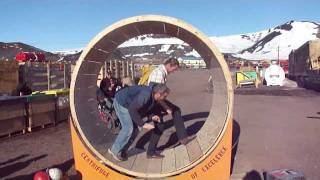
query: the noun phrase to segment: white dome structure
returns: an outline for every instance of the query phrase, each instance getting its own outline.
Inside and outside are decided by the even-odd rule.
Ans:
[[[285,74],[284,70],[280,66],[276,64],[272,64],[271,66],[266,69],[265,74],[265,79],[268,87],[269,86],[283,86],[283,85],[285,78]]]

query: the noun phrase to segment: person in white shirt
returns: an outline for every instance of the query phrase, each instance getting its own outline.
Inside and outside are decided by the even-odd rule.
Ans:
[[[154,108],[153,112],[161,117],[161,121],[158,123],[155,122],[155,127],[152,131],[152,133],[147,151],[147,158],[162,158],[163,156],[156,151],[156,147],[161,135],[162,135],[164,128],[162,115],[164,111],[165,112],[172,115],[174,125],[176,129],[177,135],[180,143],[185,145],[191,141],[192,139],[188,137],[188,135],[184,123],[184,121],[181,115],[181,111],[179,107],[167,100],[165,100],[157,103],[159,104]],[[157,84],[166,84],[168,74],[175,72],[179,67],[179,61],[174,58],[169,58],[169,59],[152,71],[149,76],[148,81],[148,86],[153,86]]]

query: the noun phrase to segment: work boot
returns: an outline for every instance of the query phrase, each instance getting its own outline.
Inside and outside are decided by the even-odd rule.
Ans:
[[[118,161],[124,161],[125,160],[121,155],[121,153],[115,154],[112,152],[110,148],[109,147],[108,152],[111,156],[112,155],[113,158]]]
[[[122,151],[121,154],[121,158],[122,156],[123,160],[127,160],[128,159],[128,155],[126,151]]]
[[[165,156],[156,151],[157,152],[155,152],[151,154],[147,154],[147,159],[155,158],[156,159],[160,159],[165,157]]]

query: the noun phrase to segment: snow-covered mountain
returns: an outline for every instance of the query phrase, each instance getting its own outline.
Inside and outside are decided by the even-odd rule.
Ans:
[[[320,24],[312,22],[291,21],[284,24],[268,30],[263,31],[256,33],[250,33],[245,35],[250,36],[254,36],[253,44],[239,51],[234,52],[235,56],[250,60],[259,59],[278,59],[278,50],[279,52],[279,59],[287,59],[290,52],[294,49],[298,48],[307,41],[316,39],[320,38]]]
[[[227,53],[232,55],[232,56],[250,60],[254,60],[277,59],[279,50],[279,59],[287,59],[290,52],[294,49],[296,49],[309,40],[320,38],[320,25],[319,23],[304,21],[291,21],[273,28],[257,32],[235,35],[216,37],[209,37],[222,53]],[[143,35],[131,39],[120,45],[119,49],[122,53],[124,57],[139,60],[164,58],[167,56],[179,56],[200,58],[199,54],[186,43],[179,39],[162,35]],[[70,54],[81,51],[77,48],[76,51],[59,52],[59,54]]]
[[[278,58],[278,49],[279,51],[279,59],[287,59],[290,52],[294,49],[296,49],[306,42],[312,40],[320,38],[320,24],[318,23],[305,21],[290,21],[288,22],[273,28],[257,32],[235,35],[215,37],[209,37],[221,52],[239,58],[251,60],[269,60]],[[120,45],[115,56],[135,60],[149,60],[153,61],[158,60],[162,60],[170,56],[172,56],[193,59],[197,59],[201,58],[195,50],[182,40],[164,35],[151,35],[149,34],[136,37],[129,40]],[[5,59],[14,59],[15,54],[20,51],[41,51],[43,50],[21,43],[0,43],[0,58]],[[57,51],[52,53],[46,52],[48,57],[54,61],[64,60],[71,61],[76,61],[80,55],[83,48],[71,49],[73,50]]]
[[[73,55],[71,54],[76,54],[82,51],[83,48],[76,48],[74,49],[70,49],[58,51],[54,51],[51,53],[57,54],[62,56]]]
[[[210,38],[222,53],[229,53],[236,57],[251,60],[274,59],[278,59],[278,48],[279,50],[279,59],[287,59],[291,50],[296,49],[309,40],[320,38],[320,24],[314,22],[300,21],[290,21],[286,23],[270,29],[252,33],[217,37],[210,37]],[[144,35],[131,39],[119,46],[121,49],[146,46],[161,46],[158,52],[165,52],[169,54],[176,50],[189,46],[179,39],[170,37],[160,38],[159,37],[155,38],[149,35]],[[192,56],[199,57],[199,55],[193,50],[185,52],[184,56]],[[169,51],[167,50],[174,45],[180,48],[173,48]],[[143,53],[149,53],[147,52],[141,52],[141,54],[136,56],[143,57]],[[150,55],[150,51],[149,54],[144,55]]]

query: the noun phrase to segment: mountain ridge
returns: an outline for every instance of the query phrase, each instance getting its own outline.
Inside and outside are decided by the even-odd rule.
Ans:
[[[272,28],[256,32],[224,36],[217,37],[215,36],[209,37],[222,53],[231,55],[238,58],[250,60],[277,59],[278,54],[278,50],[280,59],[287,59],[290,52],[299,47],[307,41],[320,38],[320,23],[309,21],[301,21],[291,20]],[[164,59],[171,56],[195,58],[200,58],[196,51],[186,43],[179,39],[167,36],[167,35],[149,34],[135,37],[127,41],[119,46],[118,49],[121,53],[117,53],[125,59],[141,60],[154,59]],[[55,61],[61,60],[76,61],[82,52],[82,49],[74,49],[71,51],[64,51],[48,52],[32,46],[19,42],[5,43],[0,41],[0,59],[11,59],[20,51],[37,51],[44,52],[49,59]]]

